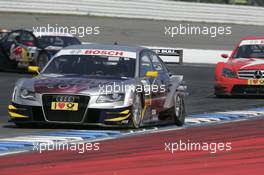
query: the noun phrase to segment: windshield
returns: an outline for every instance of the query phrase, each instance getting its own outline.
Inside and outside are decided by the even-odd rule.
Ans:
[[[38,42],[40,46],[40,47],[44,48],[49,46],[53,46],[64,47],[71,45],[81,44],[79,40],[78,39],[74,37],[62,36],[40,36],[42,37],[38,37]]]
[[[264,45],[244,45],[240,46],[234,55],[234,58],[264,58]]]
[[[101,76],[125,77],[134,77],[135,67],[135,59],[131,58],[121,57],[116,57],[92,55],[63,55],[52,59],[52,60],[48,66],[41,73],[48,74],[52,73],[57,74],[78,74],[82,75]]]

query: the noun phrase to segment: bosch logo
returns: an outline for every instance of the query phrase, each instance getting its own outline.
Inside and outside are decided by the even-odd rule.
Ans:
[[[56,99],[57,102],[74,102],[75,98],[74,96],[57,96]]]
[[[263,74],[260,70],[256,70],[258,71],[255,71],[254,76],[255,79],[261,79],[263,75]]]
[[[86,49],[85,54],[90,55],[102,55],[117,56],[123,56],[124,52],[123,51],[109,50],[93,50],[89,49],[91,50],[87,50]]]

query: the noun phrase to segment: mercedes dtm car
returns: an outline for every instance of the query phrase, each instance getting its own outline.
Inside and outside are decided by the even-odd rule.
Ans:
[[[236,95],[264,95],[264,37],[246,37],[248,38],[243,38],[232,52],[229,58],[227,54],[222,54],[222,58],[228,58],[228,62],[220,62],[216,65],[215,74],[215,96]]]
[[[10,32],[0,40],[0,64],[2,69],[14,69],[18,67],[21,68],[26,68],[30,65],[36,65],[43,68],[52,56],[56,54],[61,48],[71,45],[77,45],[82,44],[77,38],[70,34],[65,33],[43,32],[35,32],[31,30],[20,29],[18,30],[14,30]]]
[[[166,123],[174,121],[175,125],[183,125],[185,118],[185,112],[184,99],[186,87],[183,81],[183,76],[170,73],[158,55],[151,50],[143,47],[114,45],[89,44],[83,45],[69,46],[63,49],[56,54],[36,77],[30,79],[26,78],[20,79],[15,86],[12,99],[12,103],[8,107],[10,117],[12,121],[19,125],[30,123],[43,123],[93,125],[110,126],[124,126],[137,128],[141,126],[156,123]],[[39,67],[30,66],[29,71],[38,73]]]

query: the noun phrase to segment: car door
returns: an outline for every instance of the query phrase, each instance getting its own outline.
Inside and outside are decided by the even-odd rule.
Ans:
[[[144,105],[143,114],[142,114],[144,118],[143,119],[145,122],[150,121],[151,121],[152,115],[152,103],[151,105],[152,97],[152,92],[147,88],[152,84],[153,80],[153,78],[150,78],[146,77],[146,73],[149,71],[153,71],[154,70],[150,60],[150,58],[147,52],[143,51],[140,53],[139,64],[139,77],[143,87],[142,89],[144,89],[144,98],[143,96],[144,101]]]
[[[158,76],[156,79],[156,84],[158,87],[158,91],[155,95],[155,103],[157,108],[157,112],[163,111],[164,110],[163,107],[165,102],[166,96],[167,96],[170,84],[170,79],[169,74],[167,70],[162,63],[159,57],[153,52],[148,52],[149,56],[153,66],[154,70],[158,72]]]
[[[141,53],[139,71],[139,75],[141,78],[141,83],[142,83],[144,87],[145,103],[144,102],[146,110],[145,108],[147,114],[145,118],[149,119],[149,121],[153,121],[158,120],[158,112],[161,110],[162,106],[161,96],[159,87],[163,84],[162,83],[159,77],[147,77],[146,74],[149,71],[155,71],[150,56],[151,56],[151,52],[147,50],[145,51]]]

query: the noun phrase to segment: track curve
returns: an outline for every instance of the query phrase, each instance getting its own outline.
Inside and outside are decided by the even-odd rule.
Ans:
[[[1,173],[12,175],[17,173],[30,175],[33,174],[92,174],[113,174],[117,175],[122,174],[142,174],[146,175],[157,174],[174,174],[178,172],[190,175],[202,174],[207,175],[216,174],[214,175],[227,174],[231,175],[242,174],[251,174],[260,175],[263,173],[264,153],[263,137],[264,129],[264,119],[238,122],[213,126],[192,128],[183,130],[169,131],[114,140],[102,142],[99,151],[88,152],[83,154],[79,154],[73,151],[45,152],[41,154],[37,152],[32,153],[0,157],[0,164]],[[173,154],[164,151],[164,142],[175,142],[179,140],[190,141],[194,143],[207,142],[205,143],[225,142],[230,142],[233,148],[229,151],[222,151],[212,154],[206,151],[179,151]]]

